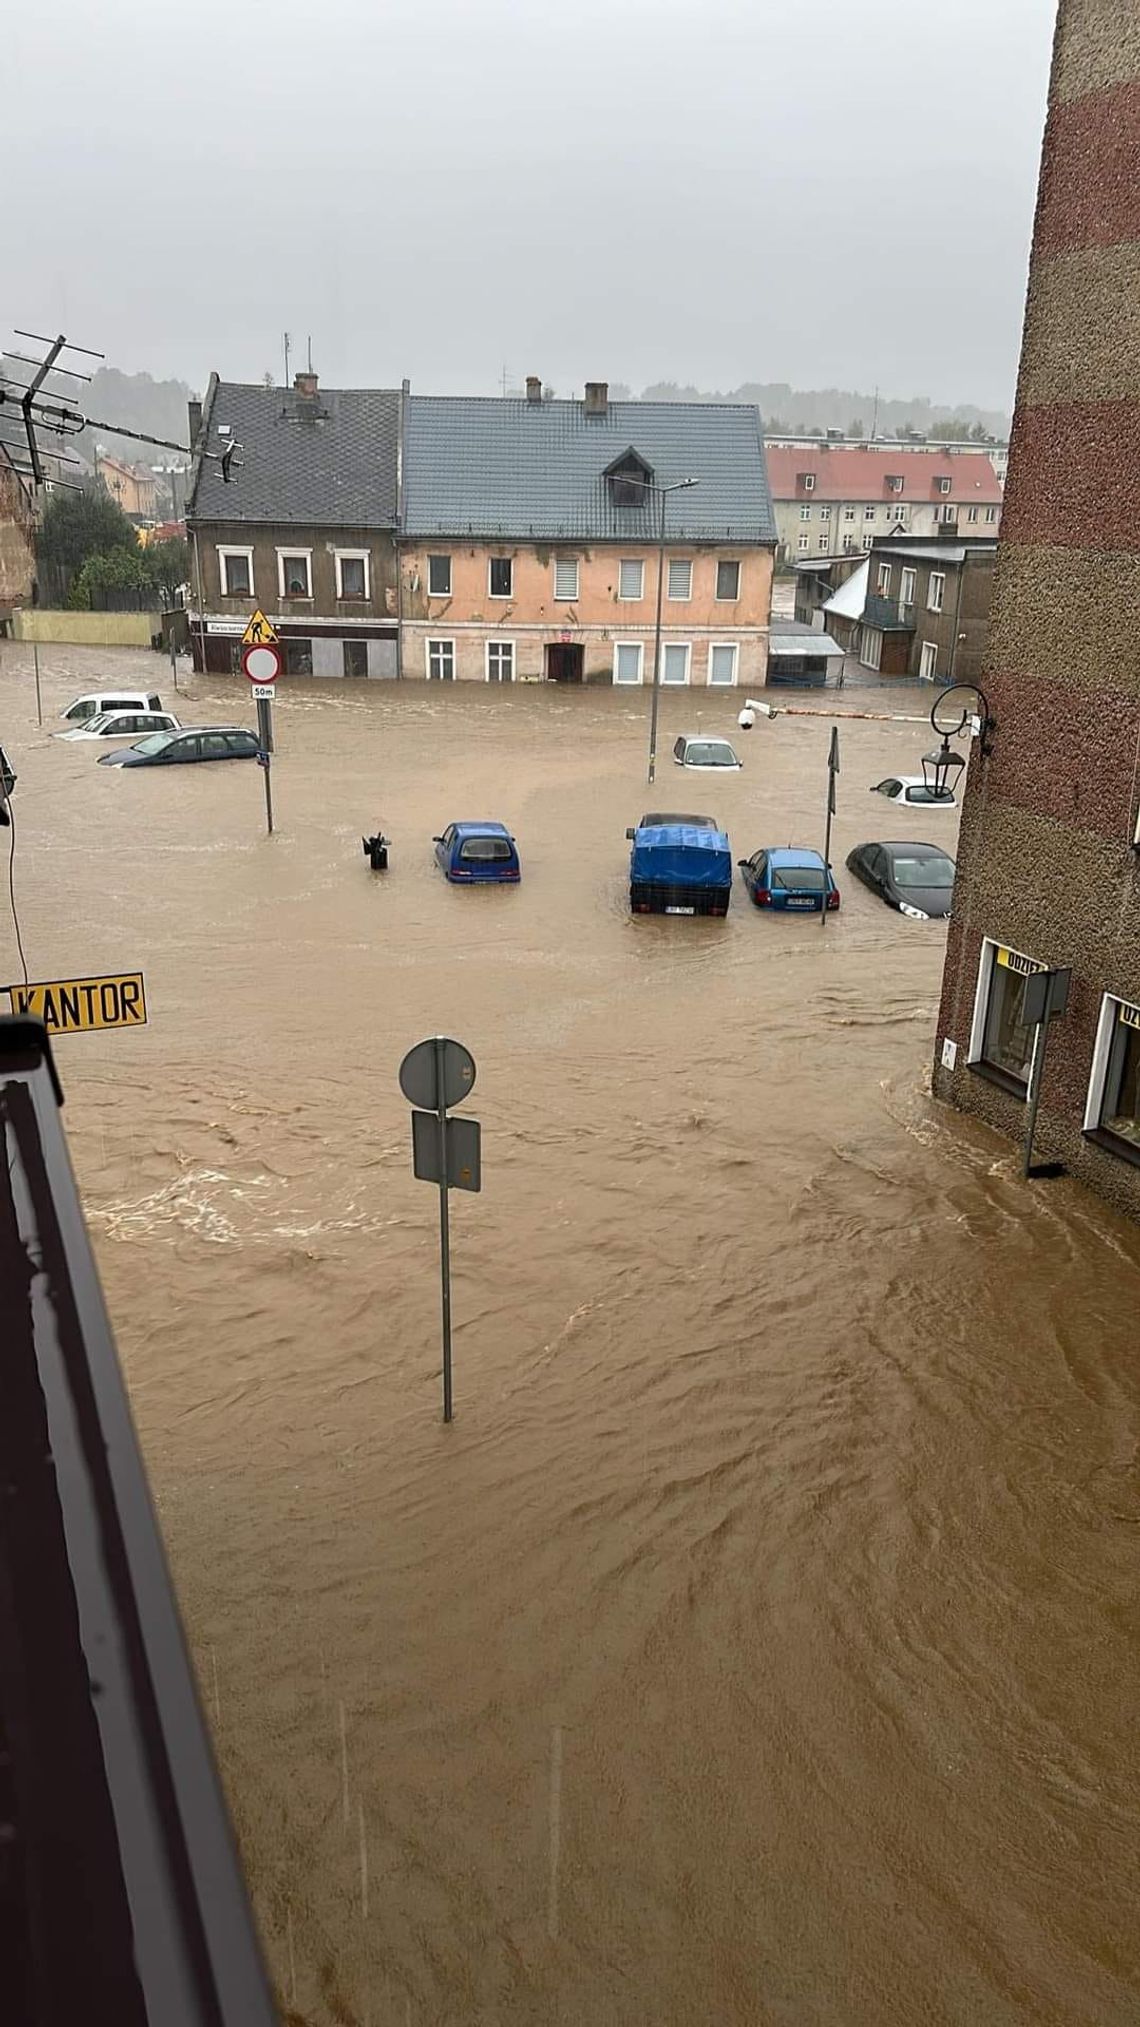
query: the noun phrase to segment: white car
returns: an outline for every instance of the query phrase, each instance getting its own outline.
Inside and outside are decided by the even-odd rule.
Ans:
[[[60,716],[68,726],[75,726],[93,717],[111,712],[129,711],[162,712],[164,708],[160,696],[151,692],[136,692],[121,689],[89,694],[77,698]]]
[[[180,720],[172,714],[164,711],[135,711],[121,710],[88,717],[73,728],[53,735],[67,742],[99,739],[122,738],[134,739],[146,733],[174,731],[182,729]]]
[[[879,794],[896,803],[938,810],[953,809],[957,807],[956,797],[949,787],[937,790],[928,785],[924,778],[920,777],[889,777],[872,787],[871,792]]]
[[[681,735],[676,740],[673,751],[674,764],[693,770],[706,771],[740,771],[742,764],[730,743],[725,739],[700,735]]]

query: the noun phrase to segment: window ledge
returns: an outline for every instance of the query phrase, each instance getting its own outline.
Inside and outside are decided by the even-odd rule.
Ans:
[[[1028,1085],[995,1065],[981,1059],[967,1064],[968,1071],[993,1084],[1021,1102],[1026,1102],[1028,1094]]]
[[[1082,1136],[1085,1140],[1116,1158],[1136,1167],[1140,1167],[1140,1146],[1132,1143],[1100,1127],[1083,1131]]]

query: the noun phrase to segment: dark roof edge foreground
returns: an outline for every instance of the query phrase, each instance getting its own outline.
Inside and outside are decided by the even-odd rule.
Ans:
[[[81,2019],[132,2027],[273,2027],[277,2019],[180,1620],[61,1123],[59,1087],[44,1026],[26,1016],[0,1018],[0,1273],[5,1349],[0,1375],[0,1473],[7,1513],[0,1539],[0,1802],[8,1835],[0,1877],[5,2019],[66,2027]]]

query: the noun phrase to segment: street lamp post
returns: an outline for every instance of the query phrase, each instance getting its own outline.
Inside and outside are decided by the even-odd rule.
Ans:
[[[653,675],[647,779],[651,785],[655,779],[655,769],[661,671],[663,593],[664,587],[666,519],[666,506],[669,495],[677,491],[690,489],[699,484],[699,480],[688,478],[663,486],[647,480],[636,481],[658,497],[660,503],[658,533],[658,560]]]

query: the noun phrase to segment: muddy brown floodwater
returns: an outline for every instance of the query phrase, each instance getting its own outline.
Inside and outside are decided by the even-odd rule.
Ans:
[[[916,2027],[1133,2027],[1140,2014],[1135,1740],[1139,1236],[1067,1181],[1023,1186],[1010,1147],[932,1105],[927,1088],[944,934],[889,913],[847,879],[837,921],[766,919],[735,898],[725,924],[628,917],[624,829],[646,806],[708,806],[745,849],[821,837],[826,725],[787,718],[750,735],[738,779],[643,778],[645,695],[291,686],[279,707],[278,836],[264,838],[260,776],[251,765],[124,773],[35,732],[26,659],[9,646],[0,665],[4,736],[20,768],[18,885],[34,977],[145,969],[148,1029],[60,1042],[68,1131],[281,2004],[304,2023],[566,2023],[566,2027]],[[440,1425],[435,1192],[413,1181],[399,1058],[433,1030],[456,1033],[477,1057],[485,1193],[454,1199],[456,1423]],[[836,860],[860,837],[901,833],[867,785],[924,750],[921,726],[846,726]],[[429,835],[455,816],[508,818],[525,861],[518,892],[451,891],[432,867]],[[663,745],[684,726],[732,730],[738,695],[665,695]],[[249,712],[233,687],[199,683],[181,707],[188,722]],[[358,839],[381,822],[395,840],[389,875],[370,875]],[[53,711],[94,677],[75,652],[47,686]]]

